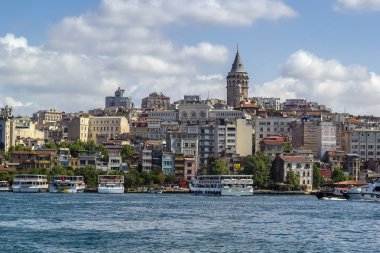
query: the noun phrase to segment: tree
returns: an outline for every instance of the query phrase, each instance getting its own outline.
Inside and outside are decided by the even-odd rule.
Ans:
[[[90,166],[87,166],[83,168],[79,168],[75,170],[75,175],[79,175],[83,176],[85,182],[87,187],[97,187],[97,178],[98,174],[95,168],[94,168]]]
[[[128,145],[123,145],[121,150],[121,154],[123,161],[127,160],[129,158],[134,154],[134,150],[132,146]]]
[[[289,153],[290,153],[290,152],[292,148],[291,143],[287,142],[288,143],[284,143],[283,150],[284,152]]]
[[[314,162],[313,167],[313,188],[316,189],[320,188],[321,185],[324,184],[324,178],[320,172],[320,170]]]
[[[293,190],[299,190],[301,189],[300,182],[300,177],[299,173],[294,172],[291,168],[286,174],[286,179],[285,183],[290,185]]]
[[[347,177],[341,169],[337,168],[335,168],[332,173],[331,178],[334,183],[344,181],[348,179]]]
[[[244,170],[243,173],[249,175],[253,175],[253,184],[258,188],[265,188],[268,186],[270,179],[270,157],[260,152],[253,155],[250,155],[245,158],[243,162],[244,166]]]
[[[225,161],[222,159],[216,159],[216,160],[212,162],[210,168],[209,166],[208,174],[213,175],[223,175],[230,174],[230,170],[227,165]]]

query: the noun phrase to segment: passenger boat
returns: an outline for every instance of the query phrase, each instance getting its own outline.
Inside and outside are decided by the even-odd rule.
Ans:
[[[98,178],[98,193],[113,194],[120,194],[124,193],[124,176],[120,175],[99,175]]]
[[[77,176],[59,175],[55,175],[50,177],[49,188],[49,192],[54,193],[72,193],[83,192],[85,188],[85,185],[84,181],[83,176]]]
[[[0,181],[0,192],[6,192],[10,191],[9,182],[7,181]]]
[[[30,174],[16,174],[12,186],[12,191],[18,193],[32,193],[45,192],[48,190],[48,186],[47,179],[46,175]]]
[[[363,186],[353,188],[346,193],[345,194],[346,197],[351,200],[365,200],[380,201],[380,178],[377,178],[374,182]]]
[[[203,175],[198,177],[190,183],[190,192],[197,195],[210,195],[233,196],[249,196],[253,195],[253,180],[251,175]]]

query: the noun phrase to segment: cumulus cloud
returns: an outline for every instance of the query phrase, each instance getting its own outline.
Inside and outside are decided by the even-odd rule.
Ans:
[[[380,11],[380,0],[337,0],[334,6],[335,10],[342,11]]]
[[[273,96],[282,98],[283,100],[287,98],[305,98],[311,101],[316,101],[341,112],[345,110],[351,113],[360,114],[369,114],[378,115],[380,88],[380,76],[377,74],[368,70],[364,67],[359,65],[345,65],[334,59],[326,60],[317,56],[310,52],[303,50],[299,50],[291,55],[286,63],[281,66],[281,76],[272,81],[259,85],[255,91],[262,96]]]
[[[137,104],[152,91],[160,91],[176,100],[185,93],[192,93],[204,96],[210,91],[216,96],[225,97],[225,83],[218,72],[208,73],[207,67],[211,64],[216,67],[225,65],[230,56],[225,46],[203,41],[197,41],[192,44],[177,44],[170,36],[170,29],[174,26],[181,28],[196,26],[204,27],[227,26],[249,26],[260,20],[275,20],[297,16],[296,12],[280,0],[246,0],[243,5],[239,0],[196,0],[192,1],[180,0],[149,0],[145,1],[125,0],[103,0],[97,8],[78,16],[68,17],[61,20],[48,31],[48,40],[42,45],[35,46],[29,44],[27,38],[9,33],[0,38],[0,101],[6,102],[6,96],[15,100],[8,102],[21,107],[29,106],[27,113],[52,107],[66,111],[85,111],[92,108],[104,106],[104,97],[112,95],[118,86],[124,88],[127,95],[132,97]]]

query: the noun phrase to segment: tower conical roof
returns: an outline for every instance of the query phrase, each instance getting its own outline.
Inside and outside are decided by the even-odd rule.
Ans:
[[[238,48],[237,51],[234,62],[232,65],[232,67],[230,72],[245,72],[240,56]]]

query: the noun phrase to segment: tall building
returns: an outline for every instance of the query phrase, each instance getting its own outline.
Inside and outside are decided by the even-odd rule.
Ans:
[[[105,106],[106,108],[113,107],[124,107],[128,109],[132,108],[133,106],[131,97],[126,97],[125,94],[125,90],[119,87],[115,92],[115,96],[113,97],[109,96],[105,98]]]
[[[10,147],[15,145],[15,126],[13,116],[12,109],[7,106],[4,107],[6,108],[0,108],[0,149],[4,149],[7,152]]]
[[[235,108],[239,107],[241,101],[248,99],[248,84],[249,80],[248,73],[244,69],[238,50],[237,51],[236,56],[230,72],[228,73],[227,80],[227,105]]]

